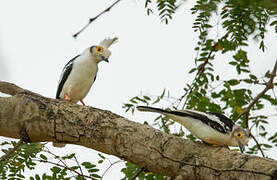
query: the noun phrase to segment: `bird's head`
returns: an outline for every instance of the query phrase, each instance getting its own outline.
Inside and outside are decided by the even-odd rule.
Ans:
[[[109,62],[108,60],[111,54],[110,50],[108,49],[112,44],[116,42],[118,38],[116,37],[114,38],[107,38],[101,41],[99,45],[97,46],[91,46],[89,50],[89,51],[91,55],[92,56],[93,56],[97,63],[101,62],[102,61]]]
[[[234,125],[232,131],[232,136],[235,142],[239,147],[241,152],[245,151],[244,150],[244,146],[248,143],[249,139],[250,133],[249,131],[242,128],[240,126]]]

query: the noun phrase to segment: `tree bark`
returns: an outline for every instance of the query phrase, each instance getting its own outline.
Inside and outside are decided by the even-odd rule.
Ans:
[[[133,122],[112,112],[91,107],[86,107],[64,101],[44,97],[9,83],[0,81],[0,92],[13,95],[9,97],[0,97],[0,136],[16,138],[20,138],[26,141],[35,142],[60,142],[80,145],[106,153],[111,154],[145,168],[152,172],[158,173],[179,179],[277,179],[277,161],[271,159],[248,155],[231,151],[226,148],[210,146],[199,142],[195,142],[167,134],[150,126]],[[28,136],[23,138],[22,133],[23,131]]]

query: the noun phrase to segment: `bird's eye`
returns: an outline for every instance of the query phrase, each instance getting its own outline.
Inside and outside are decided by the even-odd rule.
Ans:
[[[102,53],[103,51],[103,47],[102,46],[98,46],[97,48],[96,46],[96,50],[98,53]]]
[[[236,135],[238,138],[242,138],[243,136],[244,135],[240,132],[236,133]]]

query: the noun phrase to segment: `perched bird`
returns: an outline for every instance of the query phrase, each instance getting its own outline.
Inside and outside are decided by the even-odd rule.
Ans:
[[[68,62],[63,69],[58,85],[56,96],[57,99],[64,99],[76,103],[79,101],[85,106],[85,104],[83,100],[89,91],[96,78],[96,75],[98,71],[98,63],[102,61],[108,62],[108,58],[110,57],[111,53],[108,48],[117,41],[117,37],[113,38],[107,38],[100,42],[100,45],[90,47],[84,50],[82,54],[78,55]]]
[[[239,146],[242,153],[244,151],[244,147],[248,142],[249,137],[250,133],[249,130],[246,130],[237,125],[223,114],[216,113],[210,112],[209,113],[192,110],[174,111],[170,111],[157,108],[150,107],[144,106],[139,106],[136,108],[140,111],[154,112],[162,114],[175,121],[186,127],[191,133],[200,139],[207,143],[219,146]]]
[[[110,57],[111,53],[108,48],[117,41],[117,37],[113,38],[108,38],[101,41],[99,45],[90,47],[84,50],[82,54],[78,55],[68,62],[63,69],[62,73],[60,77],[56,94],[56,99],[64,99],[76,103],[80,101],[84,107],[85,105],[83,100],[89,91],[96,78],[98,70],[98,63],[102,61],[108,62],[108,58]],[[53,142],[53,146],[58,147],[64,147],[66,144],[58,142]]]

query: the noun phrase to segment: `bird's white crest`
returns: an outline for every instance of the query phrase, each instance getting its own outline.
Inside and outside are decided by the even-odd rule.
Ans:
[[[118,38],[116,37],[112,38],[106,38],[100,42],[100,45],[104,46],[105,48],[109,48],[110,46],[116,42],[117,42]]]

